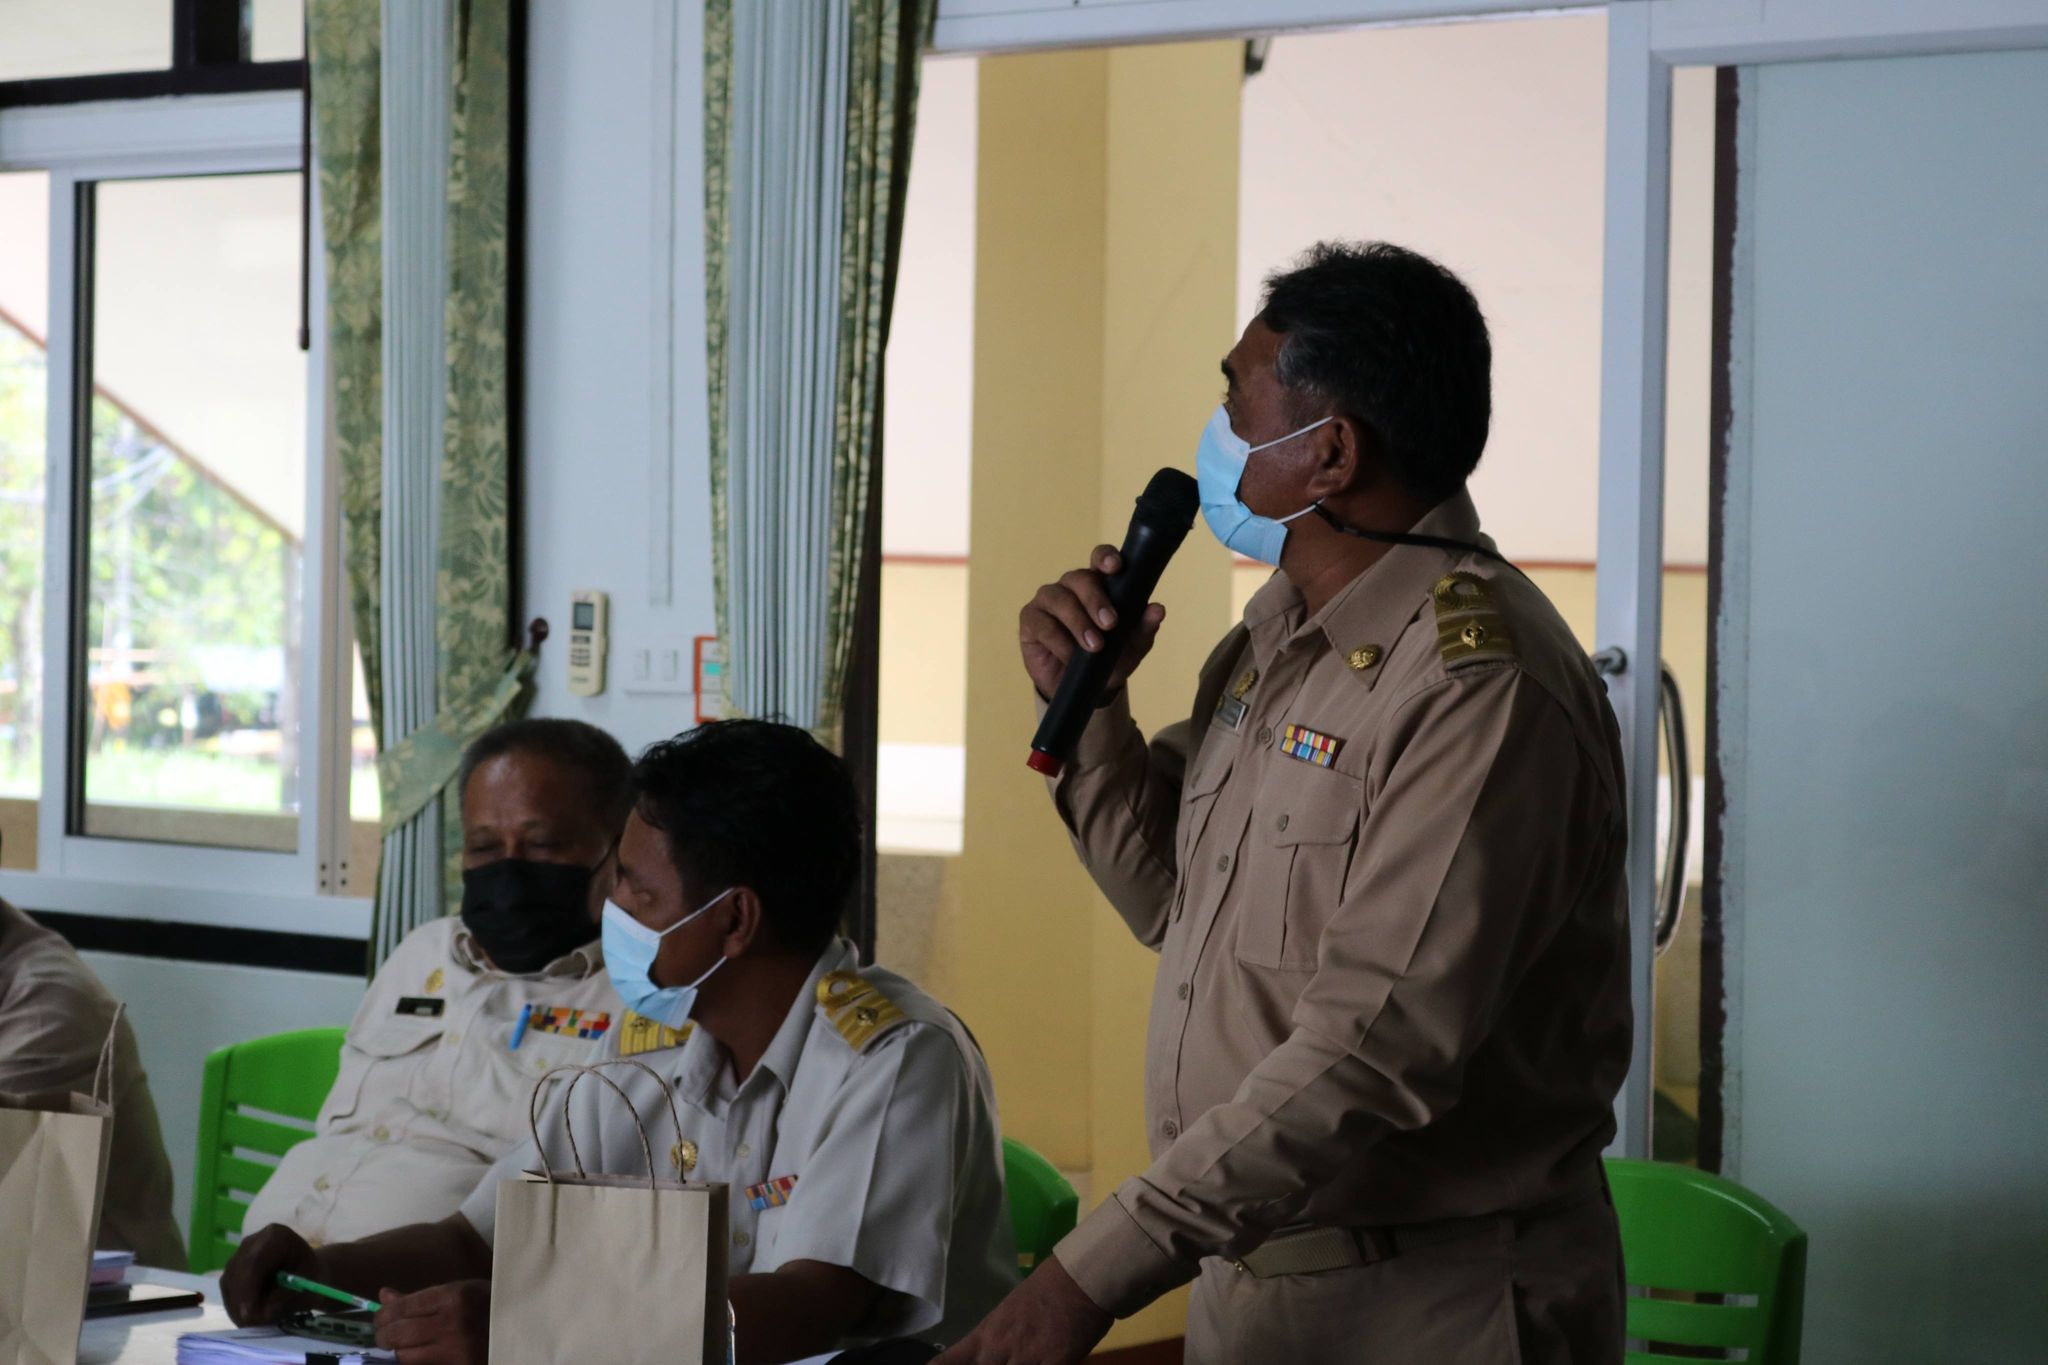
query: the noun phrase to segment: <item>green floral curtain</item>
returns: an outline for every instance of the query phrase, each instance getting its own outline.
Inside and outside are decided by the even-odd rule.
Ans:
[[[921,58],[936,12],[933,0],[745,0],[736,26],[734,0],[705,0],[705,171],[707,332],[715,591],[728,697],[744,712],[783,715],[828,736],[837,733],[852,647],[870,505],[878,497],[883,365],[899,252]],[[761,368],[788,364],[798,351],[833,377],[824,433],[800,411],[763,417],[763,389],[780,395],[791,388]],[[808,255],[797,268],[772,258],[775,238],[793,235]],[[806,478],[824,487],[823,526],[807,525]],[[820,331],[777,332],[779,318],[816,319]],[[836,164],[816,167],[812,142],[823,134]]]
[[[459,905],[461,844],[460,795],[452,781],[468,740],[527,705],[534,659],[511,649],[510,477],[507,322],[511,129],[511,0],[456,0],[448,207],[449,292],[446,309],[447,398],[439,528],[436,645],[443,721],[453,715],[461,741],[452,763],[438,765],[432,776],[442,796],[444,901]]]
[[[380,17],[378,0],[309,0],[308,21],[316,158],[326,262],[330,449],[339,466],[344,563],[374,732],[381,733],[382,715],[378,586],[380,545],[382,429],[382,215],[380,136]]]
[[[854,0],[839,274],[840,338],[834,449],[835,495],[827,594],[827,638],[831,642],[821,704],[834,725],[845,689],[861,583],[863,537],[872,500],[879,499],[884,362],[898,267],[922,54],[930,39],[937,0]]]
[[[509,528],[510,466],[506,311],[509,271],[511,5],[515,0],[452,0],[447,239],[448,288],[444,313],[446,379],[434,551],[434,717],[394,743],[382,743],[379,764],[385,856],[373,924],[371,970],[409,931],[460,898],[460,794],[451,786],[464,749],[479,732],[525,708],[534,659],[511,646]],[[376,734],[385,737],[382,678],[387,624],[382,607],[384,451],[380,0],[310,0],[308,33],[329,287],[328,340],[335,452],[340,462],[346,569]],[[394,837],[438,802],[440,842],[431,866],[413,866],[412,841]]]

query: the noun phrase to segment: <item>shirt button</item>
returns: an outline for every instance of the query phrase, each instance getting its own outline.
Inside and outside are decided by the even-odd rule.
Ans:
[[[1273,738],[1273,730],[1267,726],[1261,726],[1256,733],[1256,741],[1261,746],[1269,744]]]
[[[328,1178],[323,1175],[317,1178],[313,1183],[313,1188],[317,1191],[323,1192],[330,1188],[330,1183]]]
[[[1289,827],[1289,814],[1283,813],[1277,817],[1276,825],[1276,829],[1280,831],[1284,831]]]
[[[736,1246],[743,1249],[750,1245],[750,1239],[749,1234],[744,1231],[739,1231],[734,1234],[733,1241]]]
[[[742,1142],[736,1147],[736,1156],[743,1159],[750,1157],[751,1153],[751,1148],[749,1144]]]
[[[1223,854],[1218,857],[1216,864],[1217,871],[1222,872],[1227,872],[1231,864],[1231,856],[1228,854]]]
[[[390,1140],[390,1133],[387,1127],[381,1125],[373,1131],[373,1136],[376,1140],[381,1142]]]
[[[1177,989],[1177,995],[1179,999],[1184,1000],[1188,999],[1190,992],[1190,985],[1186,982],[1181,982]]]
[[[449,1047],[458,1046],[461,1040],[461,1036],[459,1031],[450,1031],[446,1037],[446,1042]]]
[[[1176,1121],[1169,1119],[1162,1124],[1162,1131],[1168,1139],[1176,1139],[1179,1134],[1179,1126]]]

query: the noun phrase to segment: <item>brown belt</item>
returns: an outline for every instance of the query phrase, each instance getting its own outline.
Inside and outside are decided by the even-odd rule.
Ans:
[[[1598,1198],[1606,1198],[1604,1169],[1594,1184],[1551,1202],[1524,1210],[1388,1227],[1303,1227],[1279,1230],[1260,1247],[1229,1263],[1241,1272],[1260,1278],[1311,1274],[1374,1264],[1408,1252],[1492,1233],[1509,1242],[1522,1226]]]

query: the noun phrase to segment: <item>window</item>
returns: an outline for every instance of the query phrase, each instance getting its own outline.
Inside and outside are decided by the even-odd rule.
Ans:
[[[251,9],[249,60],[258,63],[301,60],[304,56],[305,0],[253,0]]]
[[[75,645],[86,834],[288,851],[297,848],[304,696],[296,637],[302,610],[306,421],[305,356],[297,349],[300,178],[296,173],[103,181],[83,187],[90,253],[75,266],[91,308],[79,355],[90,358],[89,472],[74,525],[84,548],[85,613]]]
[[[121,0],[85,5],[73,0],[13,0],[0,9],[5,16],[6,42],[0,45],[0,82],[112,73],[168,69],[172,59],[173,0]]]
[[[48,176],[36,173],[0,174],[0,548],[0,723],[0,868],[34,867],[41,762],[41,587],[45,506],[43,437],[47,386],[44,353],[47,317]]]
[[[305,0],[0,0],[0,108],[176,95],[303,88]]]
[[[37,880],[0,891],[43,908],[329,933],[361,933],[362,896],[374,875],[376,801],[371,739],[347,629],[335,503],[321,451],[320,328],[311,355],[299,349],[302,247],[299,94],[288,91],[0,112],[0,416],[0,866]]]

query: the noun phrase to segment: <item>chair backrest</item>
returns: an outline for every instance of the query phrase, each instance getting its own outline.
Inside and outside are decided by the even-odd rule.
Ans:
[[[1679,1356],[1660,1347],[1716,1348],[1730,1354],[1705,1358],[1742,1359],[1749,1365],[1795,1365],[1799,1358],[1807,1241],[1806,1234],[1775,1206],[1730,1180],[1691,1168],[1649,1161],[1611,1159],[1606,1165],[1621,1232],[1627,1282],[1632,1290],[1656,1290],[1685,1297],[1631,1295],[1627,1304],[1627,1337],[1641,1349],[1626,1353],[1627,1365],[1683,1365],[1704,1357],[1697,1348]]]
[[[1006,1188],[1020,1270],[1030,1272],[1077,1223],[1078,1197],[1073,1187],[1048,1160],[1022,1143],[1005,1136],[1003,1143]]]
[[[195,1274],[222,1268],[233,1253],[249,1198],[262,1188],[282,1154],[312,1135],[314,1121],[338,1073],[344,1029],[321,1028],[288,1032],[234,1044],[210,1053],[204,1067],[190,1232],[189,1269]]]

